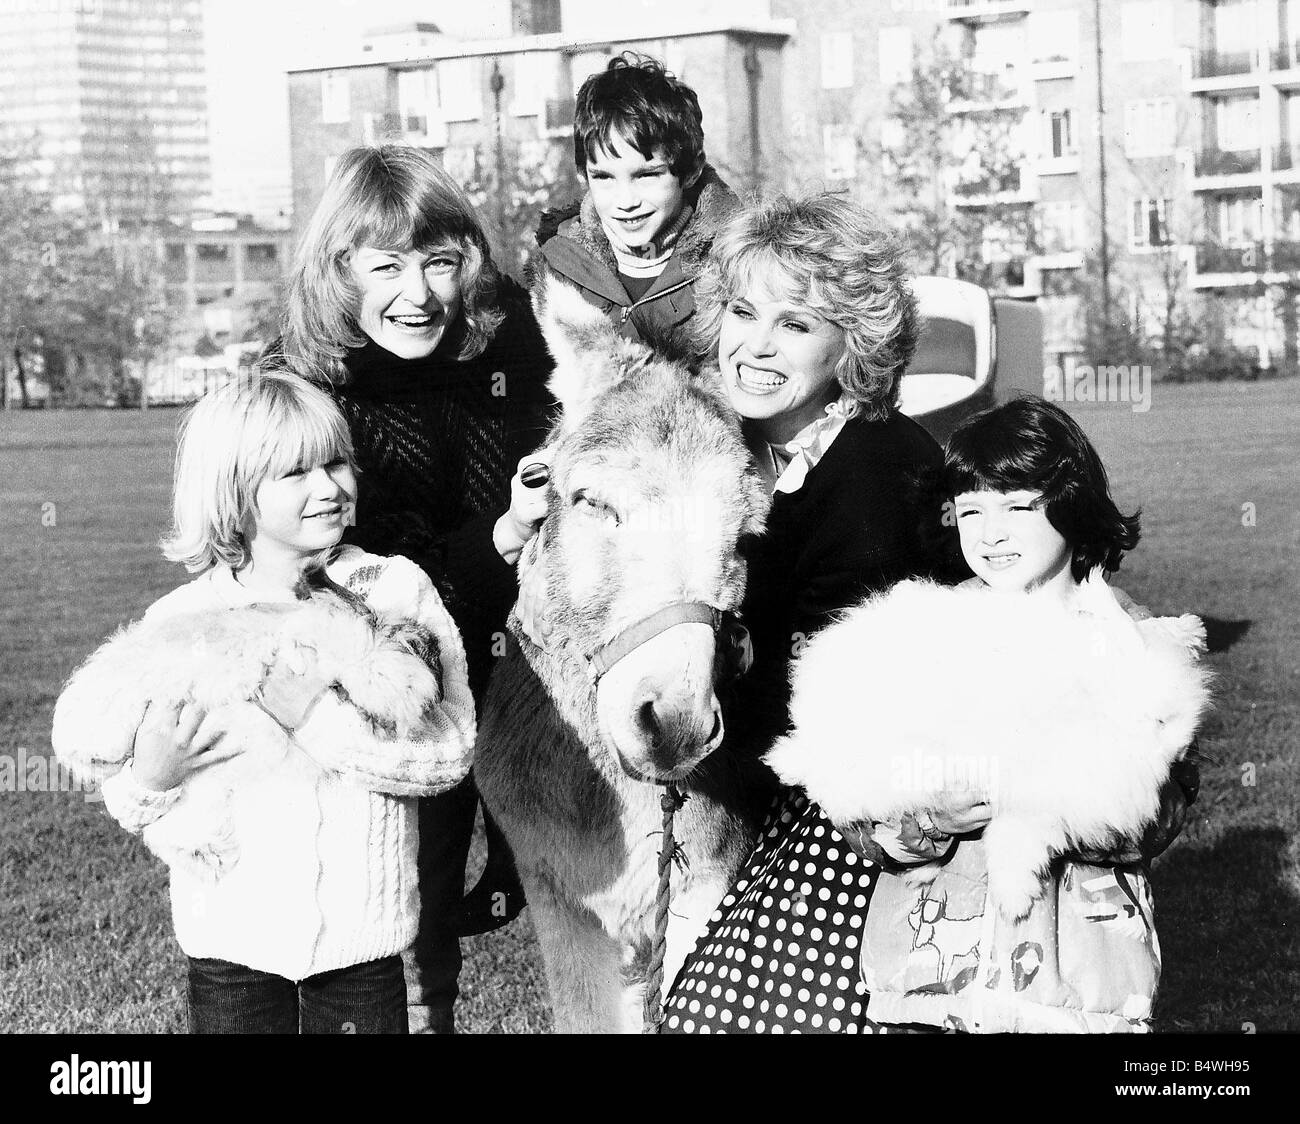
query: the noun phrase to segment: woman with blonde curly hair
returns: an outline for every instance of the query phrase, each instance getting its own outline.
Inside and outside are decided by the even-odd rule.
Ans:
[[[510,512],[512,495],[521,496],[517,468],[544,438],[551,399],[544,386],[552,366],[523,288],[496,270],[482,226],[468,199],[431,153],[407,146],[353,148],[340,158],[307,227],[292,272],[284,331],[263,362],[292,369],[328,387],[347,420],[359,470],[356,522],[347,539],[377,555],[405,555],[429,574],[464,637],[473,692],[480,699],[492,666],[492,645],[517,594],[511,548],[521,542],[519,511]],[[523,904],[503,840],[489,827],[491,858],[480,887],[461,910],[462,883],[476,807],[476,793],[470,783],[421,804],[421,932],[407,960],[412,1029],[450,1030],[460,962],[458,936],[505,924]]]
[[[748,443],[774,494],[767,530],[753,545],[744,614],[752,639],[754,662],[727,705],[725,751],[757,757],[789,726],[789,663],[808,637],[861,597],[932,569],[922,526],[926,511],[917,480],[943,460],[934,439],[897,409],[898,382],[915,346],[919,320],[897,241],[866,212],[841,196],[822,194],[752,206],[737,214],[715,239],[709,268],[697,287],[698,341],[718,365],[729,400],[741,415]],[[879,867],[858,855],[801,789],[779,790],[755,848],[676,980],[666,1005],[664,1032],[859,1031],[868,1027],[855,955],[866,904]]]

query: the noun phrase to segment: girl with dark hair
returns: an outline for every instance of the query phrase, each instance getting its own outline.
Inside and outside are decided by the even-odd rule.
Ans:
[[[545,436],[551,400],[544,384],[552,366],[523,288],[496,270],[481,223],[464,193],[429,151],[388,144],[343,154],[308,225],[292,273],[284,334],[263,362],[289,368],[328,387],[348,422],[358,467],[356,522],[347,540],[379,555],[405,555],[429,574],[463,635],[474,696],[481,699],[517,588],[512,563],[535,517],[539,491],[521,487],[517,470]],[[470,781],[446,794],[420,802],[420,932],[407,958],[412,1030],[451,1031],[460,963],[459,936],[495,928],[515,916],[524,903],[504,840],[488,821],[489,863],[479,886],[462,908],[464,872],[478,803]]]
[[[1084,581],[1096,566],[1108,573],[1116,570],[1124,553],[1133,549],[1139,540],[1139,513],[1123,516],[1110,496],[1106,469],[1080,426],[1064,411],[1039,397],[1025,396],[970,419],[950,436],[945,457],[944,490],[949,497],[965,493],[1007,493],[1030,491],[1037,494],[1036,505],[1055,532],[1071,545],[1070,576],[1075,583]]]
[[[1105,468],[1081,428],[1060,407],[1026,396],[971,418],[952,434],[944,454],[942,499],[933,506],[974,576],[954,589],[910,580],[865,603],[809,646],[793,677],[795,734],[766,759],[787,782],[806,784],[859,855],[882,865],[851,960],[870,996],[865,1015],[875,1025],[966,1031],[1141,1031],[1149,1029],[1161,964],[1146,864],[1176,836],[1199,779],[1189,749],[1207,698],[1196,655],[1204,645],[1204,627],[1193,617],[1155,619],[1103,579],[1138,541],[1138,517],[1123,515],[1110,496]],[[871,810],[897,817],[892,823],[874,822]],[[859,715],[870,715],[860,736],[852,728]],[[931,863],[922,878],[904,868]]]

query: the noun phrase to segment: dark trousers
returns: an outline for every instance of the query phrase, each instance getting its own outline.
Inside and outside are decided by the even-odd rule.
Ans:
[[[410,1018],[412,1029],[454,1033],[453,1007],[458,994],[458,978],[462,960],[458,936],[466,865],[472,837],[478,798],[474,784],[469,779],[444,794],[419,800],[419,837],[418,868],[420,914],[417,938],[405,955],[408,1004],[413,1008]]]
[[[190,959],[188,977],[189,1031],[195,1034],[340,1034],[407,1034],[407,1024],[402,959],[396,955],[315,975],[298,982],[219,959]]]

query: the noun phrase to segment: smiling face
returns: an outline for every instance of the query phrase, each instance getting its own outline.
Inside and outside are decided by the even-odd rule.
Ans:
[[[391,250],[361,245],[346,260],[362,299],[356,321],[366,336],[396,356],[407,359],[420,359],[432,354],[461,310],[461,252],[451,245],[425,250]]]
[[[357,490],[355,474],[347,458],[339,457],[326,463],[310,466],[296,465],[281,473],[271,472],[255,491],[254,510],[245,533],[254,568],[266,570],[269,563],[304,560],[337,544],[343,535]]]
[[[656,255],[658,239],[677,219],[684,205],[684,193],[696,177],[692,176],[685,181],[673,172],[662,148],[657,148],[648,159],[621,136],[612,137],[613,148],[598,147],[586,164],[586,176],[593,205],[606,231],[635,253],[651,256]]]
[[[1074,584],[1070,568],[1073,551],[1067,541],[1049,522],[1038,491],[964,493],[955,497],[955,511],[962,552],[970,568],[990,588],[1003,592],[1027,592],[1043,589],[1064,593]]]
[[[721,321],[718,355],[724,386],[732,405],[742,417],[753,420],[764,438],[773,444],[789,442],[804,426],[817,419],[842,392],[834,371],[845,350],[844,333],[821,314],[758,280],[726,303]]]

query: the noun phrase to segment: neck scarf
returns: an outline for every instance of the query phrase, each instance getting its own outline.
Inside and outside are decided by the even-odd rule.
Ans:
[[[800,430],[790,442],[783,444],[765,443],[776,476],[773,492],[796,493],[802,486],[808,472],[817,465],[847,421],[857,413],[858,403],[846,391],[839,398],[825,407],[824,414]]]

